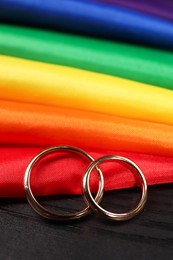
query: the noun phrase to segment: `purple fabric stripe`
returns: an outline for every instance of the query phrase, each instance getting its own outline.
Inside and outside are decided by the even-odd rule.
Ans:
[[[170,20],[173,20],[173,1],[169,0],[127,0],[96,0],[94,1],[108,3],[112,4],[116,4],[116,5],[132,9],[145,13],[147,13],[153,15]]]

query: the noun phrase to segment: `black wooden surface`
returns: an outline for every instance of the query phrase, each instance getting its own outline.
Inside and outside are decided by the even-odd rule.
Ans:
[[[173,259],[173,184],[169,184],[150,187],[148,202],[143,212],[133,219],[122,223],[108,222],[94,215],[88,217],[81,221],[77,221],[69,223],[55,223],[44,220],[33,211],[28,204],[25,199],[0,199],[0,259],[83,259]],[[137,196],[139,195],[137,191],[133,189],[128,190],[114,191],[105,193],[102,205],[113,211],[122,210],[135,204]],[[58,196],[55,198],[45,198],[41,200],[45,205],[57,210],[62,209],[72,211],[83,207],[82,199],[74,196],[62,197]]]

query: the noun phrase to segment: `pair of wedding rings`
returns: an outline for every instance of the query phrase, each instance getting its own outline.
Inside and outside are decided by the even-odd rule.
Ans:
[[[35,156],[29,164],[26,170],[24,178],[24,186],[26,194],[26,198],[31,206],[38,214],[47,219],[62,221],[72,220],[79,219],[88,215],[93,211],[97,212],[109,219],[117,221],[121,221],[128,220],[132,218],[138,214],[143,208],[147,200],[147,185],[146,180],[142,172],[136,164],[130,160],[124,157],[114,155],[110,155],[98,158],[96,160],[90,155],[84,151],[78,148],[70,146],[56,146],[45,149],[41,152]],[[90,163],[84,174],[82,181],[82,188],[84,200],[86,204],[86,208],[80,211],[73,213],[69,213],[63,214],[48,210],[39,203],[33,194],[31,187],[30,181],[32,170],[36,163],[45,157],[49,154],[60,151],[58,152],[67,151],[77,153],[87,158],[90,162]],[[138,181],[140,187],[142,191],[141,195],[140,200],[136,207],[131,210],[127,212],[119,213],[114,213],[106,210],[99,205],[102,199],[104,192],[104,179],[103,174],[99,167],[101,163],[109,162],[112,161],[116,161],[123,162],[133,173]],[[95,167],[99,178],[99,184],[97,193],[94,199],[92,195],[90,189],[90,176]]]

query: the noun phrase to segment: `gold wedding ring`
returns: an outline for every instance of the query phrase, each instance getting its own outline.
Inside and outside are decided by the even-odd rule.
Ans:
[[[89,154],[82,150],[78,148],[70,146],[56,146],[45,149],[41,152],[35,156],[29,164],[26,170],[24,178],[24,186],[26,194],[26,197],[29,203],[34,210],[40,215],[45,218],[53,220],[62,221],[72,220],[81,218],[91,213],[91,210],[89,206],[82,210],[74,213],[70,213],[62,214],[55,212],[49,210],[42,206],[36,199],[32,192],[30,181],[30,178],[32,170],[36,163],[46,156],[54,152],[61,151],[66,151],[75,153],[79,153],[81,155],[85,157],[91,162],[95,161],[94,160]],[[101,201],[103,194],[104,182],[102,173],[100,169],[96,167],[99,178],[99,185],[97,194],[95,198],[95,199],[98,203]]]
[[[96,211],[107,218],[112,220],[119,221],[129,220],[130,219],[137,215],[143,208],[147,200],[147,184],[145,178],[143,174],[139,168],[135,163],[128,159],[120,156],[110,155],[108,155],[100,158],[91,163],[86,171],[86,172],[83,178],[83,191],[84,199],[89,206],[95,211]],[[93,169],[100,164],[103,163],[111,161],[111,160],[123,162],[135,175],[139,181],[142,190],[142,194],[140,200],[138,204],[135,208],[130,211],[122,213],[113,213],[106,210],[101,207],[93,197],[91,193],[89,183],[90,175]]]

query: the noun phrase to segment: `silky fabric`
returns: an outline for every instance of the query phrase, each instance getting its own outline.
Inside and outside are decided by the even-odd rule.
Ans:
[[[71,194],[81,194],[81,184],[83,175],[90,162],[79,154],[75,155],[67,152],[63,153],[58,152],[55,154],[47,157],[39,162],[35,167],[31,175],[31,184],[34,195]],[[25,195],[23,183],[24,175],[26,168],[33,157],[44,148],[31,148],[27,147],[23,148],[14,148],[10,147],[4,148],[0,147],[1,158],[0,171],[0,197],[20,197]],[[116,151],[111,151],[111,153],[127,157],[136,163],[140,167],[144,174],[149,185],[155,184],[168,183],[173,181],[172,161],[172,157],[161,157],[142,154],[128,153]],[[120,163],[115,162],[113,163],[107,163],[100,166],[103,172],[105,180],[105,190],[110,190],[131,187],[137,185],[134,175]],[[93,173],[91,180],[91,191],[97,191],[98,181],[97,175]],[[108,153],[109,152],[104,153],[97,151],[88,151],[95,159]]]
[[[166,19],[173,20],[173,2],[172,2],[168,0],[145,0],[103,0],[94,0],[94,1],[113,4],[118,5],[118,6],[128,8],[148,14],[154,15],[158,17]]]
[[[59,144],[66,144],[76,146],[85,149],[96,149],[106,151],[115,149],[124,151],[146,153],[156,155],[173,156],[173,126],[166,125],[123,118],[79,110],[66,109],[57,107],[50,107],[46,106],[12,102],[0,100],[0,141],[1,145],[16,146],[20,145],[25,146],[47,146]]]
[[[142,120],[168,124],[173,125],[173,93],[171,90],[155,87],[132,81],[110,76],[57,65],[48,64],[0,55],[0,99],[32,103],[43,104],[53,106],[58,106],[113,115]]]
[[[48,27],[54,29],[59,29],[74,33],[79,33],[99,37],[122,40],[139,43],[165,48],[173,49],[173,26],[172,22],[147,15],[128,9],[90,1],[76,1],[62,0],[58,1],[54,0],[24,0],[0,0],[0,21],[7,22],[24,24],[36,27],[34,26]]]
[[[33,29],[4,25],[0,25],[0,54],[9,55],[28,59],[57,64],[75,67],[97,72],[113,75],[163,87],[173,89],[173,54],[163,51],[155,50],[143,47],[114,42],[114,43],[67,34],[49,32]]]

